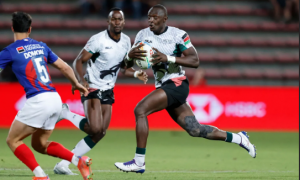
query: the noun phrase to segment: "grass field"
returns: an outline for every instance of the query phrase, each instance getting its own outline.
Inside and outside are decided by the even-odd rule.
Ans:
[[[299,179],[299,133],[273,133],[251,132],[249,133],[251,140],[257,147],[258,154],[256,159],[251,158],[246,151],[237,145],[223,142],[210,141],[203,139],[189,137],[185,132],[159,131],[150,131],[146,156],[146,171],[143,175],[132,173],[123,173],[116,169],[114,165],[115,161],[128,161],[133,158],[135,151],[135,131],[109,131],[104,139],[88,154],[93,160],[94,180],[168,180],[212,180],[217,179],[232,180],[236,180],[240,179],[247,180],[259,179],[266,180],[276,179],[285,180]],[[33,176],[32,172],[16,158],[6,145],[5,141],[8,131],[0,128],[0,180],[28,180]],[[76,130],[55,130],[50,139],[61,143],[67,148],[72,149],[79,140],[84,137],[84,133]],[[37,160],[49,175],[52,180],[80,180],[82,176],[60,176],[53,173],[52,169],[59,159],[39,154],[34,152]],[[27,145],[30,145],[30,137],[25,140]],[[72,170],[76,167],[71,165]]]

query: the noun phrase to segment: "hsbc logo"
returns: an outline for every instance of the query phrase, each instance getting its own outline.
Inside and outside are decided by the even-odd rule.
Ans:
[[[238,118],[262,118],[266,116],[267,112],[267,107],[266,103],[262,102],[248,102],[240,101],[234,102],[228,101],[223,104],[219,100],[215,95],[211,94],[202,94],[190,94],[187,99],[187,100],[192,106],[194,108],[193,111],[199,123],[211,123],[215,121],[223,114],[227,117]]]
[[[218,119],[218,118],[224,111],[224,107],[222,103],[212,94],[190,94],[187,99],[187,101],[195,107],[194,112],[195,115],[197,120],[200,122],[198,123],[211,123]]]

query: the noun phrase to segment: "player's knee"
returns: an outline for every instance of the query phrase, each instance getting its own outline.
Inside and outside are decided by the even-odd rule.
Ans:
[[[11,147],[13,144],[13,142],[11,138],[9,137],[7,137],[6,142],[9,147]]]
[[[148,115],[146,114],[144,109],[146,109],[144,107],[138,104],[135,108],[134,111],[135,117],[139,118],[143,118]]]
[[[31,144],[32,148],[36,151],[42,154],[46,154],[46,147],[47,149],[46,145],[45,145],[38,143],[32,141]]]
[[[101,133],[101,129],[95,126],[91,126],[90,129],[89,135],[97,135]]]

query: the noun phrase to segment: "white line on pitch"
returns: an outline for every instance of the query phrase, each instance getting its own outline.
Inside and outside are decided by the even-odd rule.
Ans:
[[[254,171],[145,171],[148,173],[245,173],[258,172],[262,172],[279,173],[287,173],[296,172],[294,171],[275,171],[271,170],[267,171],[258,171],[252,170]],[[4,168],[0,168],[0,171],[29,171],[29,169],[16,169]],[[119,170],[93,170],[93,172],[119,172]],[[45,171],[52,171],[52,169],[45,169]],[[78,170],[72,169],[70,170],[75,171],[77,171]]]

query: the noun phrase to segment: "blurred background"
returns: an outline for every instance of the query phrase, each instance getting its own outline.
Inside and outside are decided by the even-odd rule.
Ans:
[[[120,7],[125,11],[126,23],[123,32],[130,36],[132,43],[138,31],[147,27],[147,12],[151,6],[160,3],[167,7],[169,15],[168,25],[177,27],[184,30],[190,35],[192,43],[197,50],[201,66],[197,69],[184,68],[190,83],[190,94],[187,100],[191,106],[199,123],[214,125],[225,130],[235,131],[245,130],[250,131],[251,141],[258,147],[258,157],[254,160],[249,158],[244,150],[225,143],[218,143],[197,138],[190,138],[164,111],[148,116],[150,129],[150,133],[147,150],[147,166],[151,171],[138,179],[207,179],[211,180],[215,178],[230,179],[299,179],[299,26],[299,0],[100,0],[0,0],[0,50],[13,42],[13,35],[11,31],[11,14],[15,11],[23,11],[29,13],[33,19],[31,38],[45,42],[53,51],[70,65],[91,36],[107,28],[107,15],[111,7]],[[136,180],[136,176],[129,174],[124,175],[114,170],[113,163],[117,161],[125,161],[132,157],[135,149],[135,119],[133,111],[136,105],[142,98],[155,89],[152,69],[148,69],[149,81],[146,85],[134,78],[127,78],[120,73],[114,90],[116,102],[113,106],[112,118],[107,137],[89,153],[95,163],[95,174],[100,174],[105,179],[121,179],[125,177]],[[28,178],[31,174],[24,165],[17,161],[6,145],[5,140],[9,128],[16,114],[23,106],[26,99],[23,90],[8,66],[0,75],[0,92],[1,96],[0,111],[1,116],[0,125],[0,179],[10,179],[15,176],[19,180]],[[65,103],[69,104],[71,111],[84,115],[81,102],[78,94],[72,95],[70,85],[60,72],[49,66],[50,74],[57,90]],[[62,143],[71,150],[79,140],[84,137],[84,132],[68,130],[75,127],[67,121],[61,121],[56,127],[64,130],[55,130],[51,139]],[[58,159],[37,155],[38,159],[43,158],[42,166],[53,177],[52,168]],[[21,172],[27,176],[17,175]],[[29,144],[29,137],[25,142]],[[57,175],[54,179],[61,179]]]
[[[299,107],[298,93],[299,89],[299,0],[150,0],[43,0],[14,0],[0,0],[0,49],[13,42],[13,35],[11,31],[11,13],[17,11],[23,11],[29,13],[33,19],[31,38],[44,42],[57,54],[70,65],[92,35],[107,29],[107,16],[111,7],[119,7],[125,11],[126,23],[123,32],[130,36],[132,43],[138,31],[148,26],[147,15],[149,8],[158,3],[164,4],[168,8],[169,18],[167,24],[187,31],[199,55],[200,65],[199,69],[184,68],[191,85],[191,93],[188,99],[200,123],[209,123],[215,125],[225,124],[229,121],[232,125],[222,126],[219,128],[244,128],[244,125],[234,126],[236,123],[240,124],[245,117],[251,120],[245,127],[250,129],[273,130],[270,124],[279,124],[273,119],[280,120],[291,116],[289,127],[277,127],[278,129],[287,130],[291,127],[297,129],[299,114],[297,107]],[[141,82],[134,78],[127,78],[120,72],[115,89],[117,102],[114,106],[117,112],[123,112],[122,107],[124,103],[133,110],[137,102],[154,89],[154,81],[152,69],[146,69],[149,76],[149,84],[143,87]],[[14,108],[6,119],[6,126],[9,126],[15,114],[22,106],[25,100],[23,90],[13,83],[17,81],[9,66],[1,74],[0,81],[5,88],[0,88],[4,91],[9,92],[20,90],[13,96],[16,100],[9,100]],[[82,106],[78,96],[73,96],[68,90],[67,79],[57,70],[49,66],[50,75],[64,101],[69,103],[72,111],[83,114]],[[122,95],[132,86],[142,89],[129,101]],[[127,124],[129,128],[134,128],[133,113],[124,112],[131,125]],[[128,127],[113,116],[112,127],[115,121],[119,128]],[[163,128],[170,126],[169,122],[158,127]],[[174,123],[172,127],[178,130],[178,126]],[[283,106],[285,102],[290,106]],[[165,113],[164,118],[169,118]],[[281,108],[286,108],[283,112]],[[158,113],[157,117],[162,116]]]
[[[30,13],[33,18],[33,29],[32,38],[45,42],[63,59],[71,64],[80,51],[91,36],[107,28],[107,16],[109,8],[118,7],[124,9],[126,20],[124,33],[130,36],[133,42],[138,31],[147,26],[147,13],[150,7],[158,3],[164,4],[168,8],[169,16],[168,25],[180,28],[188,32],[192,42],[198,52],[201,64],[199,69],[186,69],[186,73],[193,86],[217,85],[247,85],[280,86],[298,86],[299,72],[298,68],[299,58],[299,0],[186,0],[182,1],[176,0],[84,0],[77,1],[73,0],[26,0],[26,5],[24,0],[1,0],[0,9],[0,49],[14,41],[10,30],[11,22],[11,13],[15,11],[24,11]],[[63,75],[51,67],[50,72],[54,82],[65,82]],[[0,81],[11,81],[15,79],[8,68],[1,76]],[[135,83],[136,79],[124,78],[120,72],[118,83]],[[153,84],[153,74],[151,68],[148,73]]]

